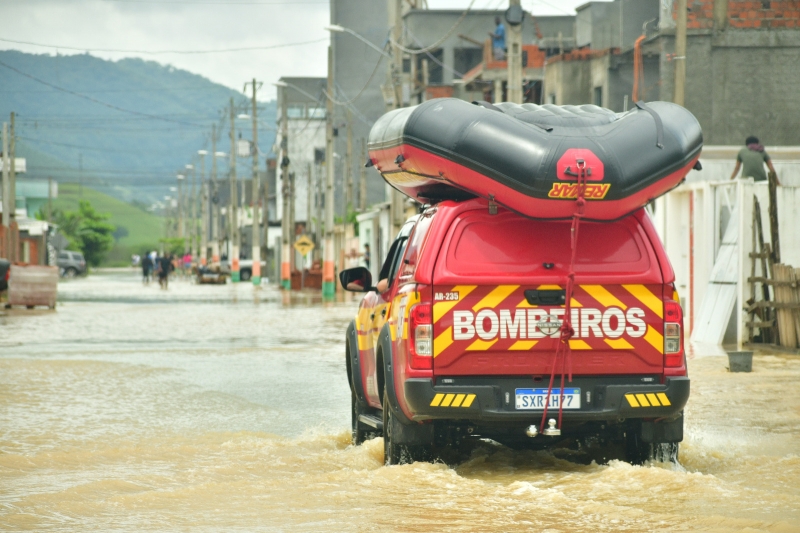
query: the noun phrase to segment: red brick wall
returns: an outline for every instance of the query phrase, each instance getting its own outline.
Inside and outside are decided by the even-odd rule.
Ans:
[[[737,28],[800,28],[800,1],[790,0],[773,1],[769,0],[728,0],[728,23],[730,27]],[[713,29],[713,10],[714,0],[688,0],[687,27],[691,29]]]

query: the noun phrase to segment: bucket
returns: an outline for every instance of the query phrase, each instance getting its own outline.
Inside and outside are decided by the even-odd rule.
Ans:
[[[751,372],[752,368],[752,361],[753,351],[735,351],[733,352],[728,352],[729,366],[730,372]]]

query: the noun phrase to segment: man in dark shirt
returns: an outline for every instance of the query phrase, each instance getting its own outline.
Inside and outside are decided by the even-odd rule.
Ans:
[[[764,169],[765,162],[772,174],[775,175],[776,184],[780,185],[774,168],[771,160],[764,148],[759,142],[758,138],[751,136],[746,139],[746,146],[738,152],[735,168],[730,179],[734,180],[742,167],[742,178],[752,177],[756,181],[767,181],[767,175]]]

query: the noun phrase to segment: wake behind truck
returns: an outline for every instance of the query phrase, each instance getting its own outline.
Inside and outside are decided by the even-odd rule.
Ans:
[[[355,445],[372,435],[383,435],[386,464],[430,459],[440,449],[466,438],[489,438],[509,446],[545,448],[571,443],[603,443],[621,450],[624,459],[640,464],[652,454],[653,445],[668,444],[674,451],[683,437],[683,409],[690,393],[684,351],[682,313],[669,260],[643,205],[678,184],[697,163],[703,138],[695,117],[677,105],[656,102],[619,115],[595,106],[572,107],[475,103],[442,99],[389,113],[375,124],[370,137],[370,161],[389,183],[427,207],[407,221],[392,244],[376,281],[362,266],[340,272],[343,288],[366,293],[346,335],[347,372],[352,394],[352,430]]]

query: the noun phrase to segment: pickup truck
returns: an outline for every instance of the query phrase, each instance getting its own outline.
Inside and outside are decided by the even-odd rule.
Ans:
[[[509,446],[543,449],[578,443],[617,450],[620,458],[639,464],[666,446],[674,459],[683,436],[683,409],[689,397],[690,383],[684,354],[683,321],[673,270],[648,214],[642,208],[616,221],[582,221],[576,251],[570,321],[574,332],[560,360],[556,356],[565,314],[565,281],[571,261],[569,220],[530,219],[478,197],[462,201],[444,200],[407,221],[392,244],[375,285],[368,270],[360,266],[340,272],[340,281],[346,290],[365,293],[358,312],[346,330],[346,369],[352,396],[352,436],[355,445],[374,435],[383,436],[386,464],[432,459],[438,451],[470,438],[489,438]],[[613,458],[610,451],[601,458]]]

